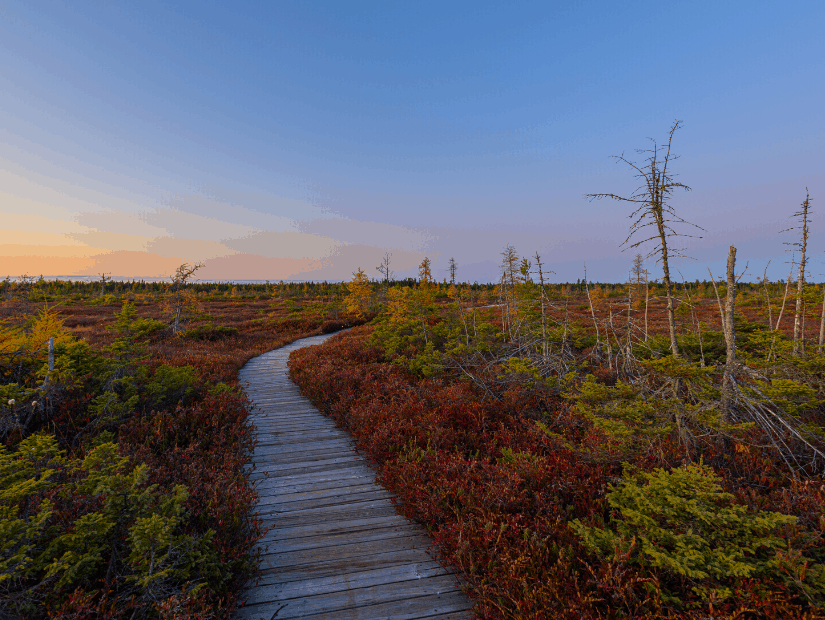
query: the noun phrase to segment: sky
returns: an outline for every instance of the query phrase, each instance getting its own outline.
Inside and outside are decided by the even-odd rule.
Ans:
[[[423,257],[430,257],[436,279],[446,278],[449,258],[457,260],[459,281],[497,281],[502,249],[509,243],[524,257],[539,254],[554,281],[594,280],[624,281],[636,250],[623,246],[631,221],[628,203],[587,200],[588,193],[631,194],[637,185],[632,169],[612,157],[645,158],[635,151],[665,140],[675,119],[684,122],[673,139],[673,170],[692,191],[675,194],[672,204],[679,216],[705,230],[681,226],[677,231],[697,236],[672,240],[688,256],[673,265],[688,280],[722,274],[729,246],[736,245],[745,280],[787,277],[793,218],[808,189],[811,197],[810,278],[825,282],[825,54],[821,41],[825,2],[606,2],[172,2],[20,2],[8,0],[0,8],[0,275],[167,277],[183,262],[203,264],[201,279],[342,280],[360,267],[372,276],[387,251],[396,277],[414,276]],[[647,262],[653,278],[662,274],[653,258]]]

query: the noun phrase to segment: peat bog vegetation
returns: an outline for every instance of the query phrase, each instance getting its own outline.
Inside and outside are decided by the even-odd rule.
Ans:
[[[825,360],[818,336],[823,286],[803,285],[799,307],[789,282],[737,283],[731,267],[728,282],[684,282],[668,296],[664,286],[649,279],[639,256],[626,284],[548,283],[540,257],[523,258],[509,245],[503,253],[502,280],[494,285],[434,281],[426,258],[418,280],[393,281],[388,258],[380,282],[371,282],[360,269],[348,284],[172,285],[118,282],[5,281],[2,285],[2,451],[0,455],[0,610],[7,617],[95,618],[99,617],[228,618],[244,583],[256,574],[255,543],[263,534],[254,514],[255,490],[244,470],[255,443],[248,402],[237,384],[237,372],[249,358],[300,337],[360,325],[320,346],[298,350],[290,359],[291,374],[303,391],[353,436],[405,513],[427,527],[450,564],[462,574],[481,618],[816,618],[825,616],[825,486],[822,475]],[[679,355],[672,355],[670,304]]]
[[[123,283],[38,282],[26,278],[1,284],[0,371],[0,618],[192,618],[229,617],[241,585],[256,574],[255,542],[263,535],[253,511],[257,497],[244,470],[255,444],[248,402],[237,384],[237,372],[249,358],[304,336],[332,331],[359,321],[347,315],[340,301],[340,286],[247,286]]]
[[[381,482],[399,498],[402,511],[427,526],[450,563],[464,575],[480,618],[822,618],[825,599],[825,486],[822,475],[825,360],[819,335],[823,286],[803,286],[798,320],[791,323],[795,302],[789,282],[736,283],[732,247],[728,281],[683,283],[669,301],[665,287],[647,281],[639,256],[628,284],[542,284],[544,273],[508,246],[503,254],[502,280],[495,288],[432,282],[426,259],[416,286],[385,286],[378,290],[382,311],[367,325],[291,355],[289,370],[303,391],[353,434],[362,451],[376,462]],[[673,331],[667,317],[673,307]],[[673,355],[672,336],[680,354]]]

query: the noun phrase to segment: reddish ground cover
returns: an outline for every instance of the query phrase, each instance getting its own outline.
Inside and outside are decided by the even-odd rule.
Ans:
[[[781,584],[758,580],[741,580],[733,602],[701,603],[684,580],[661,581],[659,573],[619,559],[610,562],[588,552],[568,525],[573,518],[593,523],[606,523],[610,511],[604,496],[607,485],[622,475],[620,463],[586,461],[538,431],[532,420],[550,414],[561,434],[596,443],[605,440],[559,400],[536,400],[535,395],[515,387],[499,392],[495,401],[464,382],[445,379],[416,379],[383,358],[380,351],[369,346],[370,326],[331,339],[321,346],[297,351],[290,357],[290,371],[304,393],[354,435],[361,450],[375,462],[381,482],[399,497],[401,510],[428,527],[450,563],[461,571],[477,604],[476,611],[481,618],[823,618]],[[805,518],[810,526],[825,529],[825,487],[801,482],[781,483],[782,477],[771,462],[745,450],[733,464],[738,476],[756,482],[750,487],[739,480],[737,491],[743,500]],[[678,466],[684,454],[678,446],[665,441],[657,458]],[[680,606],[666,600],[667,592],[680,594]],[[720,467],[728,456],[717,455]]]

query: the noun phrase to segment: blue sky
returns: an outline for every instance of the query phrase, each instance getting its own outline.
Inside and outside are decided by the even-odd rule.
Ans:
[[[206,262],[205,275],[224,278],[344,278],[359,265],[372,273],[384,251],[392,251],[398,275],[409,275],[425,253],[433,258],[437,275],[455,255],[463,279],[496,280],[500,251],[508,242],[528,256],[538,251],[563,280],[581,278],[584,260],[593,280],[623,279],[633,257],[619,247],[627,231],[629,209],[619,203],[588,203],[585,193],[634,189],[632,174],[609,157],[647,146],[647,137],[664,138],[674,118],[685,122],[675,139],[680,179],[694,189],[673,201],[681,215],[708,230],[702,240],[687,240],[687,252],[696,259],[678,265],[687,278],[702,277],[708,265],[718,273],[732,243],[755,278],[769,259],[774,280],[787,272],[783,229],[809,186],[814,201],[811,277],[825,281],[823,231],[818,215],[825,160],[825,54],[820,43],[825,3],[695,2],[466,3],[462,2],[124,3],[98,2],[8,2],[0,10],[0,202],[8,216],[0,242],[0,271],[153,276],[170,271],[183,260]]]

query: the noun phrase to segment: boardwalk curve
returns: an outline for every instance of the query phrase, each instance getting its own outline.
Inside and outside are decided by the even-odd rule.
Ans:
[[[256,409],[252,419],[258,430],[258,443],[252,460],[256,467],[251,477],[258,482],[259,500],[258,511],[265,527],[271,528],[260,544],[263,550],[259,582],[240,597],[246,604],[234,614],[240,620],[278,620],[297,618],[348,620],[413,619],[463,620],[471,618],[469,600],[461,591],[456,579],[426,553],[433,543],[424,529],[398,514],[390,501],[391,494],[375,482],[375,471],[356,453],[350,436],[318,411],[287,376],[288,354],[300,347],[322,343],[329,335],[302,339],[248,361],[238,375]]]

